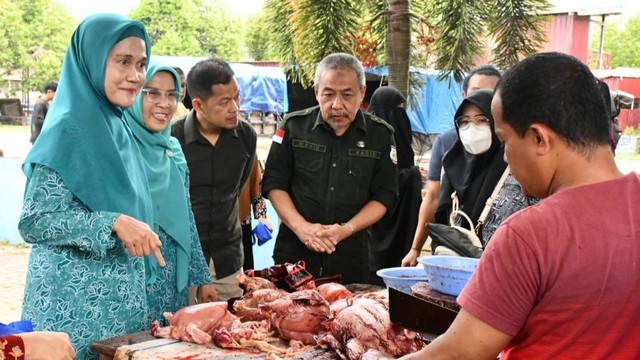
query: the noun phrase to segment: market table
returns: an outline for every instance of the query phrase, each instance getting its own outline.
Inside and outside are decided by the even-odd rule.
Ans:
[[[232,359],[266,359],[267,353],[245,349],[222,349],[213,344],[203,345],[193,344],[172,339],[159,339],[152,336],[150,331],[139,332],[97,341],[90,348],[99,354],[99,360],[132,360],[165,359],[196,360],[215,359],[219,360]],[[323,360],[336,360],[340,359],[333,350],[325,350],[316,346],[287,359],[308,360],[314,359]],[[351,284],[346,287],[355,294],[387,291],[380,286],[364,284]],[[289,344],[282,339],[279,343],[270,343],[285,350]]]
[[[92,345],[91,349],[99,354],[99,360],[131,360],[164,359],[197,360],[213,359],[220,360],[243,359],[266,359],[269,354],[249,349],[222,349],[212,344],[204,345],[193,344],[172,339],[160,339],[153,337],[149,330],[136,333],[98,341]],[[307,360],[315,359],[322,360],[336,360],[340,358],[331,350],[324,350],[318,347],[313,347],[288,359]],[[272,345],[286,349],[287,344],[283,341]]]

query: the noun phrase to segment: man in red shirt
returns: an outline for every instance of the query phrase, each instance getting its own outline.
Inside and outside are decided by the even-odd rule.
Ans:
[[[636,172],[624,176],[618,169],[609,146],[608,121],[604,103],[589,68],[568,54],[543,53],[531,56],[508,70],[499,82],[492,102],[497,134],[505,148],[505,159],[527,195],[545,199],[538,204],[516,213],[503,223],[484,252],[477,270],[458,299],[462,309],[448,331],[420,352],[408,355],[405,359],[494,359],[501,351],[503,359],[640,359],[640,225],[640,177]]]

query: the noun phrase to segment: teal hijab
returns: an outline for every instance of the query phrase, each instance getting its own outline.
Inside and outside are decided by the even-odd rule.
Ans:
[[[130,126],[143,158],[153,205],[154,231],[160,227],[178,243],[177,262],[177,291],[182,291],[187,285],[188,275],[191,233],[190,229],[189,206],[185,189],[186,163],[184,156],[179,144],[175,138],[171,138],[171,129],[169,125],[161,132],[152,132],[145,126],[143,116],[143,96],[140,92],[136,98],[133,106],[124,111],[125,120]],[[180,78],[173,68],[151,61],[148,66],[145,85],[159,72],[164,71],[170,73],[173,77],[176,91],[180,93]]]
[[[56,171],[73,194],[92,211],[102,211],[126,214],[150,225],[153,223],[152,203],[141,156],[130,129],[123,120],[123,110],[107,100],[105,89],[105,75],[108,56],[113,46],[123,39],[133,36],[143,39],[146,45],[146,53],[149,58],[151,45],[143,24],[115,14],[98,14],[86,18],[75,30],[65,56],[55,98],[50,107],[41,134],[28,155],[23,166],[24,173],[30,180],[35,164],[42,164]],[[146,257],[148,278],[154,281],[157,265],[154,257]]]

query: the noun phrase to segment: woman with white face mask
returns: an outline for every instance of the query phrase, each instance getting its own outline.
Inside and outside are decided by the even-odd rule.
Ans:
[[[443,159],[443,172],[441,186],[440,201],[435,215],[436,223],[449,224],[449,216],[452,210],[452,203],[451,194],[455,191],[458,197],[460,210],[469,215],[475,226],[487,199],[494,190],[507,165],[503,158],[503,150],[495,133],[495,127],[491,109],[493,90],[487,89],[480,89],[469,94],[462,102],[455,114],[455,124],[458,135],[458,139]],[[467,221],[462,221],[460,225],[469,228]]]

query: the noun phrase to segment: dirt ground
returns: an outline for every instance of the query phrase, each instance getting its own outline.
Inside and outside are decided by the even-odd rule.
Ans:
[[[0,318],[0,322],[7,323],[20,320],[22,301],[30,249],[28,248],[10,245],[0,245]]]

